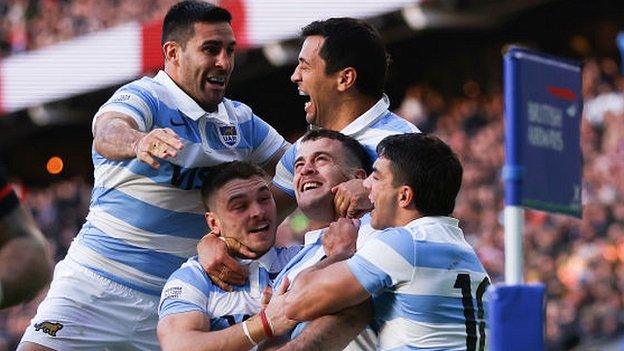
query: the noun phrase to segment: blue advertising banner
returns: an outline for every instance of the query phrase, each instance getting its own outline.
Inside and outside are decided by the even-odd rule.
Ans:
[[[580,147],[580,128],[582,109],[581,76],[581,67],[579,63],[520,48],[512,48],[505,54],[504,61],[506,158],[503,173],[506,189],[506,204],[581,217],[581,175],[582,159]]]

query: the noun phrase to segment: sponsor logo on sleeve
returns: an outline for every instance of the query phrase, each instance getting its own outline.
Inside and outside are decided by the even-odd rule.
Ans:
[[[129,100],[132,99],[132,94],[124,93],[123,94],[119,94],[112,97],[110,102],[124,102]]]
[[[179,286],[173,286],[165,289],[163,293],[163,300],[166,299],[177,299],[181,296],[183,287]]]

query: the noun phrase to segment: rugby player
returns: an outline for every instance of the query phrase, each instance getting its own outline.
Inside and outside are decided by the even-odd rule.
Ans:
[[[370,199],[374,207],[371,213],[371,224],[378,232],[353,254],[352,250],[330,253],[325,260],[325,267],[313,268],[301,273],[288,292],[273,297],[270,304],[285,305],[286,317],[299,321],[310,320],[339,311],[374,297],[375,325],[379,327],[379,349],[413,348],[417,349],[482,350],[485,344],[486,331],[483,294],[491,282],[472,247],[467,243],[456,219],[450,217],[462,179],[462,166],[451,149],[436,137],[419,134],[405,134],[386,137],[377,147],[379,158],[375,162],[372,173],[363,183],[370,191]],[[351,220],[342,218],[337,223],[341,231],[355,230]]]
[[[354,138],[363,145],[373,160],[377,158],[375,148],[378,142],[386,136],[401,133],[418,132],[417,127],[388,110],[389,100],[383,91],[387,73],[389,57],[379,33],[371,26],[363,21],[351,18],[333,18],[326,20],[313,22],[302,29],[303,42],[298,59],[298,63],[290,79],[297,85],[299,94],[310,99],[304,105],[306,120],[313,128],[322,128],[337,131]],[[293,184],[294,172],[294,162],[300,142],[298,140],[284,155],[278,164],[273,182],[278,209],[295,208],[296,204]],[[336,193],[335,202],[338,212],[342,216],[358,217],[370,210],[367,194],[361,184],[362,180],[351,180],[334,189]],[[281,237],[278,231],[278,244],[285,244],[289,242],[301,243],[303,238]],[[279,213],[288,214],[288,210]]]
[[[94,188],[86,222],[72,244],[65,259],[58,263],[51,288],[23,336],[19,350],[121,349],[159,350],[156,332],[158,318],[157,309],[161,291],[168,277],[190,257],[196,254],[198,242],[208,232],[199,192],[208,167],[232,160],[248,160],[264,166],[270,173],[288,145],[274,129],[258,117],[244,104],[223,97],[233,69],[236,44],[229,11],[204,1],[187,0],[174,5],[164,17],[162,47],[165,61],[164,68],[154,78],[145,77],[121,87],[97,112],[93,121]],[[58,330],[53,333],[47,328],[37,328],[43,323],[58,325]],[[237,266],[240,274],[232,279],[241,283],[245,280],[244,270]],[[223,263],[213,265],[219,272],[225,272]]]

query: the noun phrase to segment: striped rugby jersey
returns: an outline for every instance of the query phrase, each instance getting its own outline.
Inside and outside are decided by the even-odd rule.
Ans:
[[[485,346],[485,313],[486,309],[483,295],[490,283],[489,278],[472,247],[466,242],[456,219],[448,217],[424,217],[413,221],[404,227],[391,228],[375,233],[373,237],[347,261],[347,265],[356,278],[374,298],[374,313],[375,325],[379,330],[379,350],[483,350]]]
[[[240,260],[242,264],[248,265],[250,274],[248,282],[244,285],[234,286],[232,292],[225,291],[213,284],[200,265],[196,256],[191,258],[172,274],[163,289],[159,306],[159,315],[160,319],[172,314],[196,311],[203,313],[209,318],[211,330],[221,330],[238,323],[259,312],[260,308],[260,300],[264,289],[284,266],[301,249],[300,245],[287,248],[278,248],[272,249],[260,258],[256,260]]]
[[[382,98],[371,108],[348,125],[339,132],[352,137],[363,145],[369,154],[372,161],[377,159],[376,147],[381,140],[390,135],[419,132],[418,128],[403,118],[389,111],[389,98],[384,94]],[[294,163],[301,140],[300,138],[296,143],[291,146],[282,157],[276,168],[276,172],[273,181],[275,185],[293,197],[295,196],[293,185],[294,171]]]
[[[312,231],[305,233],[305,246],[284,268],[274,281],[274,291],[279,288],[285,277],[288,277],[291,284],[295,281],[300,272],[320,262],[326,256],[322,243],[322,237],[327,228]],[[375,350],[375,346],[377,342],[377,337],[374,331],[368,327],[358,335],[344,350],[350,351],[361,350]],[[370,213],[362,217],[356,245],[357,248],[362,247],[367,240],[371,238],[375,231],[370,224]],[[299,335],[307,325],[307,321],[297,325],[291,334],[291,340]]]
[[[200,196],[200,187],[208,167],[227,161],[244,160],[260,164],[268,161],[278,150],[287,145],[283,138],[268,124],[252,113],[250,108],[239,102],[223,99],[214,113],[207,113],[175,84],[162,70],[153,78],[144,77],[120,88],[97,112],[94,120],[104,112],[120,112],[133,118],[141,131],[147,132],[156,128],[170,128],[180,136],[184,147],[174,158],[160,161],[160,168],[156,170],[135,158],[124,160],[108,160],[93,149],[94,183],[88,216],[85,223],[70,248],[68,255],[77,262],[116,282],[146,293],[158,296],[167,279],[182,263],[195,254],[197,241],[208,231]]]

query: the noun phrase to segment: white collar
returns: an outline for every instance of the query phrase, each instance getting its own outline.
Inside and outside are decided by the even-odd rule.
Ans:
[[[258,262],[261,267],[265,268],[265,270],[270,271],[273,263],[276,262],[277,258],[277,254],[273,246],[264,255],[259,258],[254,260],[248,259],[238,259],[239,262],[244,265],[248,265],[252,262],[254,261]]]
[[[223,101],[218,104],[217,112],[207,112],[200,106],[171,79],[167,73],[161,70],[154,78],[155,81],[163,85],[171,94],[174,100],[176,106],[175,107],[187,117],[195,121],[199,120],[202,116],[206,116],[208,118],[215,118],[229,125],[230,123],[225,105]]]
[[[361,131],[366,128],[373,123],[387,112],[390,104],[388,96],[385,94],[383,94],[379,101],[363,114],[357,118],[340,131],[342,132],[340,133],[351,136]]]
[[[316,243],[327,228],[323,228],[321,229],[313,230],[306,233],[305,232],[304,239],[304,246],[308,246]]]
[[[422,217],[414,220],[408,223],[405,227],[414,227],[429,224],[435,224],[444,223],[453,226],[458,227],[459,223],[459,220],[451,217],[445,216],[425,216],[427,217]]]

